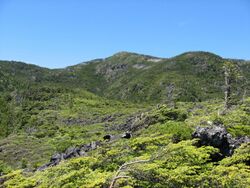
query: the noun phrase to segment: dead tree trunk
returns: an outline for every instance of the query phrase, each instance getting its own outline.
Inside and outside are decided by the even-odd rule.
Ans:
[[[120,166],[111,182],[109,188],[114,188],[115,184],[118,179],[125,178],[130,178],[130,176],[123,175],[119,175],[125,170],[126,170],[127,167],[134,164],[138,163],[142,163],[149,162],[150,160],[150,159],[148,160],[141,160],[133,161],[128,163],[124,163],[124,164]]]
[[[247,93],[247,91],[245,87],[243,92],[242,99],[242,103],[244,103],[245,102],[245,98]]]
[[[224,94],[225,106],[224,105],[225,110],[229,109],[231,105],[231,86],[232,82],[230,74],[230,72],[226,66],[224,71],[225,85],[225,90]]]
[[[167,86],[166,89],[167,93],[166,94],[166,104],[170,106],[170,108],[175,108],[175,102],[174,95],[175,85],[173,84],[171,84]]]

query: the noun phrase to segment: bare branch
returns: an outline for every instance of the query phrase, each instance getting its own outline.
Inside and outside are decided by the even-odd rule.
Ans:
[[[149,160],[139,160],[126,163],[124,163],[124,164],[120,166],[111,182],[110,186],[109,187],[109,188],[113,188],[117,180],[123,178],[128,178],[131,176],[121,176],[119,175],[127,166],[132,165],[138,163],[145,163],[151,161],[151,159],[147,159]]]

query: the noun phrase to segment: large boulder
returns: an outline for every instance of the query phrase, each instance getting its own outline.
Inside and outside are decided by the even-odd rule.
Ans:
[[[223,125],[217,125],[219,126],[212,125],[214,126],[204,127],[197,127],[195,131],[192,135],[193,138],[199,138],[198,146],[212,146],[219,149],[222,156],[223,157],[227,156],[231,156],[236,148],[237,148],[243,143],[250,142],[250,138],[248,137],[244,137],[234,138],[228,133],[226,129]]]

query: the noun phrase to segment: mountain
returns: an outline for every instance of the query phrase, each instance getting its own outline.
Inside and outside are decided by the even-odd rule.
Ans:
[[[224,76],[223,63],[229,59],[224,59],[214,54],[206,52],[188,52],[172,58],[160,58],[128,52],[120,52],[110,57],[103,59],[98,59],[61,69],[51,70],[30,65],[12,62],[1,63],[1,70],[8,76],[19,78],[15,81],[21,81],[24,83],[35,84],[39,83],[63,85],[75,88],[82,88],[101,96],[107,97],[111,99],[128,100],[134,102],[140,102],[155,103],[168,100],[170,94],[177,101],[202,101],[215,98],[223,98]],[[239,67],[243,76],[248,80],[250,76],[249,69],[250,65],[248,61],[236,60],[230,60]],[[249,86],[246,93],[249,94]],[[19,83],[15,85],[21,85]]]
[[[119,52],[110,57],[102,59],[97,59],[61,69],[50,69],[15,61],[0,61],[0,187],[134,187],[247,187],[249,183],[249,167],[250,105],[249,89],[250,69],[250,62],[243,60],[227,59],[208,52],[187,52],[171,58],[162,58],[127,52]],[[234,99],[230,108],[224,111],[225,69],[225,62],[229,62],[235,71],[230,87],[232,94],[230,100]]]

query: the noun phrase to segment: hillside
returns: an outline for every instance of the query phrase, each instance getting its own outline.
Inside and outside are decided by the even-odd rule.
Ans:
[[[13,84],[19,86],[24,83],[35,84],[40,83],[66,85],[69,87],[82,88],[101,96],[107,97],[111,99],[128,100],[134,102],[140,102],[155,103],[169,100],[169,95],[177,101],[203,101],[207,99],[223,98],[223,87],[224,83],[223,62],[227,60],[220,57],[214,54],[206,52],[188,52],[175,57],[166,59],[126,52],[120,52],[112,56],[104,59],[99,59],[83,63],[63,69],[59,69],[51,70],[21,63],[9,62],[1,63],[1,74],[3,74],[17,80],[13,80]],[[247,80],[250,76],[249,69],[249,62],[240,60],[229,60],[238,65],[242,73]],[[249,95],[249,86],[246,93]]]
[[[127,52],[120,52],[110,57],[102,59],[97,59],[61,69],[48,69],[20,62],[0,61],[0,187],[109,187],[115,180],[113,187],[240,187],[247,187],[250,183],[250,144],[250,98],[249,93],[250,61],[226,59],[208,52],[187,52],[171,58],[162,58]],[[232,81],[232,106],[224,112],[224,92],[225,88],[224,73],[224,65],[227,60],[237,69],[236,79]]]

